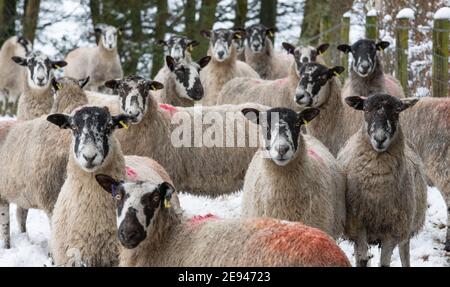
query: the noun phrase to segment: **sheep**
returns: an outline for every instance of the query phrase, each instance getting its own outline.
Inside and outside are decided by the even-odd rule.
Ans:
[[[54,78],[53,69],[60,69],[68,64],[64,61],[52,61],[44,54],[38,51],[34,51],[25,58],[17,56],[12,57],[12,60],[19,65],[27,67],[26,72],[26,76],[22,77],[23,87],[23,91],[18,103],[17,119],[22,120],[30,120],[49,113],[53,103],[50,81]]]
[[[134,123],[126,130],[118,131],[117,138],[122,144],[124,154],[131,154],[153,158],[168,170],[171,175],[176,186],[181,190],[194,194],[213,196],[234,192],[242,187],[245,171],[253,155],[259,146],[258,139],[252,144],[251,132],[247,122],[240,112],[244,107],[256,107],[265,111],[267,107],[255,104],[234,105],[227,105],[211,107],[203,107],[183,108],[157,103],[149,91],[161,88],[159,83],[136,76],[130,76],[124,79],[108,81],[104,84],[119,94],[120,98],[120,112],[136,117]],[[203,133],[195,126],[202,117],[204,122],[209,124]],[[195,123],[194,134],[191,134],[191,123]],[[228,123],[233,123],[231,128]]]
[[[247,170],[245,177],[243,191],[242,217],[271,217],[283,220],[294,221],[299,221],[309,226],[319,228],[335,238],[343,234],[345,223],[345,202],[346,180],[343,170],[325,146],[316,139],[308,135],[301,135],[301,126],[315,118],[319,113],[318,108],[306,109],[298,113],[286,108],[273,108],[264,113],[254,109],[245,109],[241,112],[252,122],[261,126],[266,139],[264,147],[255,154]]]
[[[117,42],[118,34],[121,35],[121,29],[109,25],[101,24],[96,26],[95,32],[102,34],[97,47],[90,47],[78,48],[72,51],[67,55],[65,60],[69,64],[63,75],[78,79],[90,76],[90,82],[87,88],[93,91],[98,91],[103,85],[106,80],[124,77],[117,49]]]
[[[62,136],[58,130],[46,121],[44,116],[36,119],[28,121],[13,122],[7,126],[8,130],[0,128],[0,157],[4,163],[0,167],[0,202],[0,208],[9,210],[8,202],[17,204],[17,219],[21,232],[26,232],[26,224],[27,210],[31,208],[41,209],[50,217],[60,189],[64,181],[65,173],[57,172],[66,168],[68,155],[66,151],[70,142],[68,136]],[[52,112],[70,112],[77,107],[88,103],[82,88],[87,79],[78,81],[73,79],[64,78],[57,81],[53,79],[52,84],[55,90],[55,101],[52,108]],[[9,225],[2,234],[7,247],[9,249]],[[9,212],[8,217],[5,221],[9,222]]]
[[[5,114],[15,114],[15,105],[19,96],[22,92],[23,83],[22,82],[23,72],[24,68],[17,66],[11,60],[12,56],[25,57],[32,51],[32,43],[22,36],[13,36],[4,42],[0,51],[0,68],[0,91]]]
[[[325,44],[320,45],[317,49],[312,47],[295,47],[287,43],[283,43],[283,47],[287,50],[289,54],[293,55],[295,60],[292,64],[287,78],[275,80],[264,80],[245,78],[236,78],[225,84],[221,91],[217,100],[217,105],[226,104],[239,104],[249,102],[257,103],[273,107],[285,107],[295,110],[299,109],[292,96],[294,94],[300,79],[300,70],[303,65],[308,62],[313,62],[317,60],[323,62],[321,55],[328,49],[329,45]]]
[[[167,48],[169,51],[168,55],[172,57],[177,64],[182,62],[185,63],[192,63],[192,58],[191,53],[193,50],[193,48],[199,45],[199,41],[189,39],[183,36],[176,35],[171,37],[170,37],[168,41],[161,40],[157,41],[157,45],[159,45]],[[163,82],[166,76],[166,74],[170,72],[167,66],[160,69],[154,79],[154,80],[159,82]]]
[[[146,267],[150,266],[169,267],[217,267],[320,266],[349,267],[350,263],[343,252],[330,237],[320,230],[297,223],[284,222],[268,218],[222,220],[212,215],[188,218],[178,209],[167,203],[175,189],[172,185],[166,182],[157,184],[150,182],[133,183],[120,181],[108,175],[96,175],[97,182],[116,200],[118,235],[122,247],[120,253],[120,266]]]
[[[163,79],[164,87],[165,88],[154,92],[157,102],[182,107],[192,107],[196,101],[200,101],[203,97],[204,93],[203,87],[200,80],[200,70],[204,68],[209,62],[211,57],[208,56],[201,59],[197,62],[192,62],[188,63],[182,62],[177,63],[171,56],[166,56],[166,64],[168,71]]]
[[[240,61],[245,62],[245,37],[241,37],[239,38],[235,38],[233,41],[237,54],[237,59]],[[241,35],[245,35],[245,29],[241,28],[233,28],[234,31],[240,31]]]
[[[256,71],[251,68],[248,64],[237,60],[237,55],[233,40],[238,39],[243,37],[240,31],[235,31],[228,29],[215,29],[217,30],[209,31],[203,30],[202,35],[210,40],[208,55],[212,57],[210,63],[200,72],[201,83],[203,84],[205,96],[201,104],[208,106],[216,104],[219,93],[224,85],[233,78],[240,77],[260,78]]]
[[[353,57],[352,66],[349,77],[344,86],[342,93],[344,98],[356,95],[365,97],[378,92],[386,92],[391,95],[401,98],[405,98],[403,89],[398,81],[393,76],[384,74],[383,66],[377,51],[382,51],[390,46],[389,42],[383,41],[376,43],[374,40],[362,39],[356,42],[352,45],[343,44],[338,46],[338,50],[347,54],[351,53]]]
[[[274,33],[274,29],[269,29],[261,24],[257,24],[246,29],[246,35],[247,45],[245,51],[246,62],[259,74],[262,79],[271,80],[279,79],[288,76],[288,68],[293,64],[293,59],[286,54],[277,53],[275,52],[271,38]]]
[[[402,267],[410,267],[410,239],[419,232],[424,224],[427,205],[427,196],[426,179],[423,170],[423,164],[418,156],[406,143],[399,120],[400,113],[414,105],[419,100],[415,98],[401,99],[385,94],[375,94],[368,98],[357,96],[348,97],[345,101],[350,106],[359,111],[364,111],[364,119],[362,128],[351,137],[339,153],[338,160],[343,166],[347,174],[347,223],[344,234],[354,243],[356,262],[357,266],[368,266],[368,244],[381,244],[380,266],[389,266],[394,248],[398,245]]]

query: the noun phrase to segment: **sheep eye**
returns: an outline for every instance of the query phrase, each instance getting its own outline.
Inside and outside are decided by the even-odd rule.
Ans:
[[[116,194],[115,197],[116,200],[119,201],[123,198],[122,197],[121,194]]]

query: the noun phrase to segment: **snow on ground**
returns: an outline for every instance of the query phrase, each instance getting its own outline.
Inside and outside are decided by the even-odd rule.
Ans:
[[[43,212],[35,210],[30,211],[27,227],[29,231],[28,235],[24,234],[19,234],[18,227],[15,217],[15,207],[11,208],[12,227],[12,248],[8,250],[0,248],[0,267],[5,266],[50,266],[51,262],[47,255],[48,253],[48,240],[50,236],[50,230],[48,221],[46,216]],[[434,188],[429,188],[428,193],[428,201],[429,205],[425,227],[412,241],[411,246],[411,266],[450,266],[448,261],[450,258],[443,250],[443,244],[445,237],[446,210],[444,201],[438,190]],[[238,218],[240,213],[240,207],[242,199],[242,192],[224,196],[214,199],[194,196],[186,194],[181,194],[180,197],[181,204],[184,209],[187,216],[204,215],[211,213],[223,218]],[[348,241],[343,241],[338,243],[353,263],[354,262],[352,245]],[[377,266],[379,259],[379,249],[373,246],[370,251],[374,256],[372,260],[372,266]],[[395,249],[392,264],[394,266],[400,266],[398,251]]]

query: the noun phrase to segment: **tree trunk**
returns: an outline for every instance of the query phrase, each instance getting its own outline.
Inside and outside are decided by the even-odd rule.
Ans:
[[[7,39],[15,34],[15,28],[16,8],[17,0],[0,0],[0,44],[7,40]]]
[[[277,7],[277,0],[264,0],[266,1],[261,1],[260,22],[269,28],[276,28]],[[275,38],[273,35],[272,40],[272,42],[275,43]]]
[[[167,21],[169,17],[168,4],[167,0],[156,0],[157,9],[154,38],[156,40],[165,38]],[[151,75],[153,78],[163,66],[164,60],[164,48],[154,44],[153,49],[153,55]]]
[[[320,34],[320,24],[321,18],[324,12],[324,10],[327,6],[327,0],[306,0],[304,6],[304,14],[301,27],[301,42],[306,41],[311,38]],[[318,41],[313,41],[312,44],[317,44]]]
[[[216,12],[218,0],[202,0],[202,3],[200,11],[200,16],[197,26],[197,31],[206,30],[211,30],[216,20]],[[200,44],[193,52],[195,59],[202,57],[206,55],[209,47],[209,40],[199,35]]]
[[[34,41],[35,37],[38,20],[40,4],[40,0],[26,0],[25,3],[24,7],[23,28],[23,32],[24,36],[32,42]]]
[[[191,39],[195,39],[199,37],[195,33],[197,30],[195,19],[196,11],[196,1],[194,0],[186,0],[186,5],[184,9],[185,25],[185,33],[187,37]]]
[[[130,16],[132,33],[131,37],[131,41],[137,45],[136,49],[130,50],[131,56],[129,61],[127,61],[126,66],[124,62],[124,64],[127,74],[136,74],[137,70],[138,63],[141,56],[142,46],[145,41],[142,26],[141,11],[143,7],[143,0],[130,0],[129,3],[131,7]],[[121,40],[120,43],[124,43]]]
[[[239,28],[245,28],[246,18],[247,18],[248,6],[248,1],[246,0],[237,0],[236,3],[235,9],[236,13],[236,16],[234,22],[234,27]]]

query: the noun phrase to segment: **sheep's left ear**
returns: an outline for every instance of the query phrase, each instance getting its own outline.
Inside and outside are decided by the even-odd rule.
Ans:
[[[171,184],[167,182],[164,182],[158,185],[158,189],[160,197],[161,207],[168,208],[170,208],[170,201],[172,197],[172,195],[175,191],[175,189]]]
[[[20,57],[16,56],[13,56],[11,59],[16,63],[22,66],[27,66],[27,59],[25,58]]]
[[[363,110],[364,108],[364,103],[366,99],[362,97],[358,96],[353,96],[345,98],[345,102],[351,107],[357,110]]]
[[[402,105],[400,109],[400,111],[403,111],[415,105],[420,99],[421,98],[410,97],[412,98],[406,98],[400,99],[402,103]]]
[[[101,187],[107,192],[114,196],[119,187],[122,182],[115,179],[108,175],[102,174],[97,174],[99,175],[95,175],[96,180]]]
[[[376,46],[377,50],[379,51],[383,51],[390,46],[390,43],[386,41],[381,41],[377,43]]]
[[[189,42],[187,46],[191,48],[192,50],[192,48],[197,46],[201,43],[199,41],[193,40]]]
[[[295,50],[295,46],[292,45],[292,44],[285,42],[283,42],[282,45],[283,47],[288,53],[293,55]]]
[[[308,108],[298,113],[298,122],[300,125],[307,124],[317,116],[319,115],[320,111],[319,109],[315,108]]]
[[[132,121],[134,118],[134,117],[129,115],[123,114],[118,114],[120,115],[112,116],[111,119],[111,127],[114,129],[121,129],[123,128],[128,129],[129,125]]]
[[[330,46],[330,45],[331,44],[325,43],[320,45],[316,48],[318,55],[321,55],[327,51]]]
[[[266,36],[271,37],[269,38],[273,38],[276,31],[276,29],[274,28],[269,28],[267,29],[266,30]]]
[[[47,116],[47,121],[48,121],[58,126],[62,129],[66,129],[70,128],[71,124],[70,123],[71,119],[70,115],[64,114],[54,113],[56,114],[51,114]]]
[[[83,79],[78,80],[78,84],[81,88],[82,89],[86,86],[90,79],[89,75],[88,77],[87,77]]]
[[[351,46],[347,44],[340,44],[342,45],[338,45],[337,48],[340,51],[346,54],[350,53],[351,51]]]
[[[109,80],[104,83],[105,87],[115,90],[120,86],[121,82],[122,81],[118,79],[116,80]]]
[[[328,70],[328,76],[330,79],[336,76],[336,77],[341,75],[344,72],[345,68],[341,66],[336,66]]]
[[[175,68],[175,60],[169,55],[167,55],[166,58],[166,64],[169,69],[169,70],[173,72]]]
[[[118,35],[121,36],[123,33],[123,28],[122,27],[118,27],[117,30]]]
[[[53,69],[59,69],[66,66],[67,64],[67,62],[63,61],[51,61],[50,64]]]
[[[250,121],[256,124],[259,124],[260,120],[259,119],[260,115],[260,111],[256,109],[252,108],[246,108],[241,111],[246,118]]]
[[[155,91],[160,90],[164,88],[164,85],[162,83],[155,81],[147,81],[146,84],[150,91]]]
[[[243,30],[236,30],[234,31],[233,32],[233,39],[237,40],[240,39],[244,38],[246,35],[245,31]]]
[[[51,81],[51,84],[54,90],[54,91],[58,91],[62,89],[62,84],[60,83],[53,77]]]
[[[197,60],[197,64],[201,67],[199,68],[203,68],[206,67],[209,63],[211,59],[211,57],[209,56],[205,56],[207,57],[204,57],[198,61]]]

